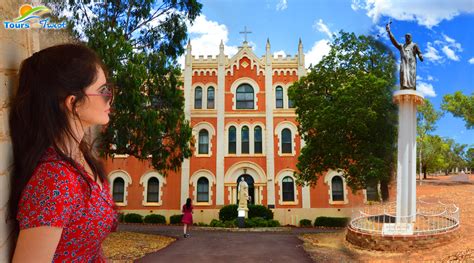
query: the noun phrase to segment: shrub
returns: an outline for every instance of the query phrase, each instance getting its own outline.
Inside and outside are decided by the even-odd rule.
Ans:
[[[236,223],[236,219],[232,220],[226,221],[223,222],[224,226],[224,227],[229,228],[235,228],[237,224]]]
[[[268,227],[279,227],[280,225],[279,221],[271,219],[272,220],[267,220],[268,224]]]
[[[126,214],[123,219],[125,221],[123,222],[132,223],[143,223],[143,216],[135,213],[128,213],[130,214]]]
[[[124,213],[118,213],[117,218],[118,218],[118,222],[124,222]]]
[[[170,216],[170,224],[181,224],[182,216],[181,214],[177,215],[174,215]]]
[[[311,220],[307,219],[301,219],[299,223],[300,227],[311,227],[312,225]]]
[[[164,224],[166,224],[166,218],[162,215],[155,214],[151,214],[146,216],[145,215],[144,222],[147,223]]]
[[[245,228],[249,228],[256,227],[256,222],[251,218],[246,218],[244,221],[244,226]]]
[[[257,228],[258,227],[267,227],[268,225],[268,220],[263,219],[265,218],[260,217],[256,217],[252,219],[254,222]]]
[[[228,221],[233,220],[237,218],[238,214],[237,210],[238,206],[234,204],[230,205],[228,205],[221,208],[219,212],[219,219],[222,221]]]
[[[210,222],[210,226],[213,227],[224,227],[224,223],[216,219],[214,219]]]
[[[314,226],[334,227],[343,227],[347,226],[348,222],[349,222],[350,218],[342,217],[319,217],[315,219]]]
[[[249,208],[248,217],[251,218],[260,217],[264,219],[273,219],[273,212],[269,209],[266,207],[262,205],[249,205],[248,208]]]
[[[198,222],[197,225],[198,226],[204,226],[205,227],[210,225],[207,224],[202,222]]]

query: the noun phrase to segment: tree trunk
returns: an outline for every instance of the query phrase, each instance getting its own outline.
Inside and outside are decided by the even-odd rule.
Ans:
[[[422,171],[423,169],[423,179],[427,179],[427,168],[424,164]]]
[[[381,181],[380,184],[381,197],[383,202],[387,201],[389,198],[389,189],[388,182],[384,181]]]

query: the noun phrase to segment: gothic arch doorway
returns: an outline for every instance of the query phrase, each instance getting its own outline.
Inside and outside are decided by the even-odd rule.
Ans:
[[[238,189],[238,185],[241,180],[241,178],[244,178],[249,187],[249,195],[250,199],[248,203],[249,204],[255,204],[255,192],[254,181],[253,177],[248,174],[241,174],[237,179],[237,189]],[[237,198],[236,196],[237,203],[237,205],[239,201],[238,198],[238,191],[237,192]]]

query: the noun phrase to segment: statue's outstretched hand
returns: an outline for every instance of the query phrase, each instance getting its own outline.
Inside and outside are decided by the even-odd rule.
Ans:
[[[386,24],[386,31],[389,32],[390,32],[390,24]]]

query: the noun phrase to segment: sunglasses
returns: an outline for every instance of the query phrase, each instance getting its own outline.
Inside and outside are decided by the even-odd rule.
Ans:
[[[110,102],[111,105],[112,103],[114,98],[115,86],[113,83],[106,83],[100,87],[98,93],[87,93],[84,95],[91,96],[101,96],[104,100],[106,102]]]

